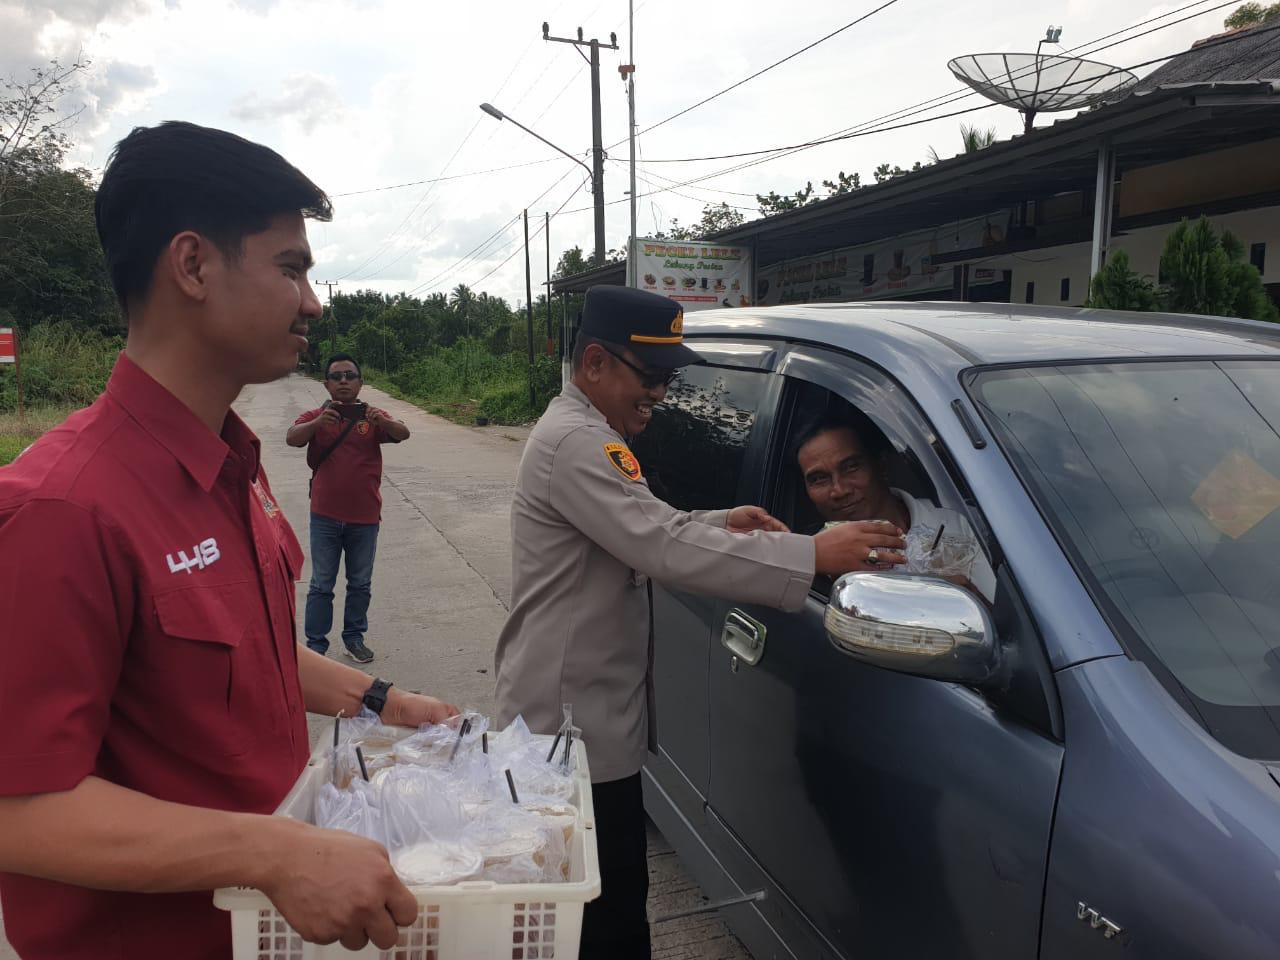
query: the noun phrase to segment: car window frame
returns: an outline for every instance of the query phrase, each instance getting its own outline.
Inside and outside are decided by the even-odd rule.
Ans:
[[[781,355],[775,369],[780,383],[780,400],[763,465],[766,482],[762,495],[769,510],[780,508],[777,498],[783,494],[782,463],[791,442],[793,404],[797,391],[787,383],[792,379],[824,389],[861,410],[881,429],[895,449],[901,444],[934,487],[941,507],[957,510],[970,523],[994,572],[1003,561],[1003,555],[977,500],[938,431],[915,397],[891,375],[868,358],[849,351],[794,344]],[[824,601],[828,598],[811,586],[810,595]]]

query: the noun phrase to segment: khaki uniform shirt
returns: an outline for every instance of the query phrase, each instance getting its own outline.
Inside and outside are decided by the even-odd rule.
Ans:
[[[562,721],[562,703],[572,703],[574,723],[582,730],[594,782],[605,782],[634,775],[644,765],[649,721],[645,686],[650,669],[648,577],[686,591],[792,610],[801,609],[814,576],[815,550],[810,537],[780,533],[733,534],[724,529],[728,511],[687,513],[671,507],[653,495],[623,440],[581,391],[571,383],[553,400],[529,438],[519,467],[512,509],[513,549],[513,589],[511,613],[498,641],[496,665],[499,720],[504,727],[520,714],[535,733],[555,733]]]

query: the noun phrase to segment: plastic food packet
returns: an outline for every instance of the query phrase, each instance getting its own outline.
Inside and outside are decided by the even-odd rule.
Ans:
[[[384,841],[396,872],[407,885],[435,884],[440,885],[455,883],[476,876],[483,866],[483,858],[476,846],[465,839],[465,820],[458,802],[450,796],[444,781],[433,769],[398,764],[381,778],[378,787],[382,808]]]
[[[332,784],[322,784],[316,802],[316,826],[343,830],[381,843],[385,835],[378,800],[378,791],[374,786],[362,780],[357,780],[347,789],[340,790]]]
[[[953,531],[948,528],[914,522],[907,534],[906,556],[908,572],[943,577],[969,577],[980,548],[975,539],[958,529]]]
[[[441,766],[455,762],[473,752],[482,752],[480,746],[482,738],[490,728],[488,718],[475,713],[466,713],[449,719],[446,723],[423,725],[418,732],[397,742],[392,748],[396,762],[424,766]]]
[[[567,861],[563,832],[519,806],[494,804],[468,826],[467,838],[481,850],[484,861],[481,878],[503,883],[560,882],[563,878]]]

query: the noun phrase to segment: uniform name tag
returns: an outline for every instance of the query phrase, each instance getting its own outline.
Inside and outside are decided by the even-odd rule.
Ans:
[[[625,444],[615,443],[605,444],[604,451],[609,461],[623,476],[632,481],[639,481],[642,476],[640,465],[634,455]]]

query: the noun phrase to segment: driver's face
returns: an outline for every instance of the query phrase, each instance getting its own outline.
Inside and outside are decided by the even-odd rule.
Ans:
[[[880,518],[885,500],[891,493],[879,465],[866,454],[856,433],[849,428],[837,428],[820,433],[801,447],[797,457],[807,495],[825,521],[860,521]]]

